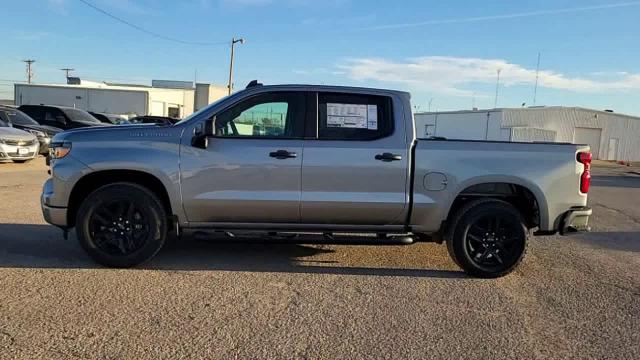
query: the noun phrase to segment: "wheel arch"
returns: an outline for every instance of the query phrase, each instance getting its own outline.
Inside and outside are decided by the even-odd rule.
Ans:
[[[164,183],[156,176],[147,172],[138,170],[118,169],[113,170],[102,170],[89,173],[80,178],[75,184],[70,194],[69,199],[67,215],[67,222],[71,228],[75,225],[77,212],[83,200],[91,193],[97,189],[108,184],[126,182],[136,184],[145,187],[156,195],[160,199],[167,214],[171,217],[174,213],[170,196]]]
[[[523,178],[499,176],[500,177],[488,176],[470,179],[459,184],[454,196],[450,199],[446,219],[451,219],[460,207],[472,200],[483,197],[488,198],[498,198],[507,201],[516,207],[522,214],[527,222],[527,226],[530,228],[537,226],[546,229],[548,226],[548,208],[546,199],[541,189],[535,184]]]

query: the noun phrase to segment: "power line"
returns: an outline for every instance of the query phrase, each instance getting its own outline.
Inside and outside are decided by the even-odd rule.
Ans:
[[[384,30],[406,28],[433,25],[480,22],[485,21],[522,18],[529,17],[549,15],[558,15],[581,12],[622,8],[627,7],[640,6],[640,1],[635,1],[587,6],[568,8],[541,10],[526,12],[506,14],[471,17],[443,19],[426,20],[424,21],[393,24],[369,26],[358,29],[363,31],[374,30]]]
[[[163,40],[190,45],[226,45],[229,43],[226,41],[222,42],[198,42],[183,40],[167,36],[148,30],[128,21],[117,16],[107,11],[100,8],[86,0],[78,0],[81,2],[99,12],[117,21],[133,28],[139,31]]]

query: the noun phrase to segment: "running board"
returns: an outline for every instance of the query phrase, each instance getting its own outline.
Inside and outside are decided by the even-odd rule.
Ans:
[[[217,231],[195,230],[193,234],[194,239],[199,241],[220,240],[226,240],[254,242],[290,243],[301,244],[320,244],[353,245],[408,245],[413,244],[416,240],[411,234],[359,234],[337,233],[303,233],[281,232],[253,232],[247,231],[241,232]]]

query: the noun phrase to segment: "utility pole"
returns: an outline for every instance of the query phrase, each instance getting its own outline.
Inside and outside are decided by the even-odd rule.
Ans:
[[[495,95],[494,108],[497,108],[498,101],[499,89],[500,78],[501,68],[497,69],[497,73],[496,88]]]
[[[65,72],[65,79],[68,79],[69,77],[70,72],[76,70],[72,68],[61,68],[63,69],[59,69]]]
[[[229,73],[228,88],[228,95],[231,95],[233,86],[233,76],[234,56],[234,52],[235,44],[237,43],[244,44],[244,38],[241,38],[237,39],[234,37],[231,42],[231,56]]]
[[[435,98],[431,97],[428,103],[428,112],[431,112],[431,106],[434,99]]]
[[[25,60],[21,60],[26,63],[27,68],[26,72],[27,78],[27,83],[30,85],[33,77],[32,64],[35,63],[35,60],[31,59],[27,59]]]
[[[535,83],[533,100],[533,104],[534,106],[536,105],[537,91],[539,78],[539,74],[540,62],[541,54],[542,53],[538,52],[537,62],[536,71]]]

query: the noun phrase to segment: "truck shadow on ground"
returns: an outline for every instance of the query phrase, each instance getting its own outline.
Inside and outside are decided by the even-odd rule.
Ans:
[[[593,232],[581,234],[575,238],[580,242],[606,249],[631,252],[640,252],[640,231],[631,231],[627,232]]]
[[[195,271],[209,270],[259,272],[279,272],[309,274],[352,275],[415,277],[446,278],[468,278],[462,271],[430,269],[413,269],[382,267],[363,267],[351,266],[331,258],[313,259],[313,257],[341,251],[333,246],[300,244],[292,241],[279,240],[275,242],[263,239],[221,240],[197,240],[190,236],[185,236],[179,240],[169,243],[153,260],[136,269],[152,270]],[[63,239],[61,231],[53,226],[32,224],[0,224],[0,268],[29,268],[72,269],[103,268],[91,260],[79,246],[73,232],[67,241]]]
[[[640,188],[640,176],[637,175],[621,176],[592,175],[591,182],[591,186],[600,187],[606,187],[629,188]]]

